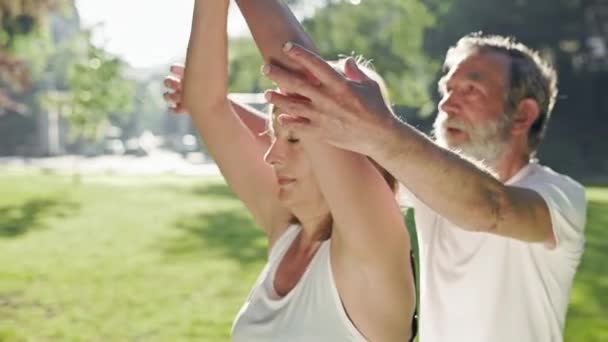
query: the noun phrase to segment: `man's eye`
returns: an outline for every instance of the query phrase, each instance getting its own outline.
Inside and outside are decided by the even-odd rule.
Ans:
[[[289,137],[288,139],[287,137],[287,142],[291,144],[296,143],[300,142],[299,141],[299,139],[291,137]]]
[[[466,87],[467,94],[468,93],[476,93],[478,90],[478,88],[471,84]]]

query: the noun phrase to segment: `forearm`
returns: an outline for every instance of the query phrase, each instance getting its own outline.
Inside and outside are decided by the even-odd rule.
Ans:
[[[196,0],[194,6],[191,32],[187,52],[183,92],[184,102],[190,113],[199,115],[210,111],[226,101],[227,93],[227,22],[228,0],[216,0],[210,1]]]
[[[234,111],[239,117],[242,121],[256,137],[262,138],[269,141],[268,137],[265,133],[268,129],[268,123],[267,118],[264,114],[253,108],[248,105],[236,101],[229,96],[230,102]]]
[[[252,33],[254,39],[265,61],[274,63],[285,67],[290,70],[300,70],[300,68],[286,57],[282,51],[283,44],[290,41],[301,45],[309,50],[318,52],[312,41],[286,4],[281,0],[236,0],[237,3]]]
[[[504,185],[491,175],[459,155],[438,146],[427,137],[412,127],[405,123],[395,121],[393,126],[386,130],[377,143],[368,151],[370,156],[391,173],[419,199],[435,211],[453,223],[467,230],[482,231],[490,231],[495,230],[506,214],[503,210],[507,209]]]

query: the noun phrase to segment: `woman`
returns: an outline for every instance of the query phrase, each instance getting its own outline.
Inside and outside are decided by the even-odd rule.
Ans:
[[[365,156],[341,150],[282,128],[279,121],[280,108],[272,111],[270,122],[270,139],[258,137],[253,131],[260,130],[260,119],[249,109],[231,102],[227,97],[227,27],[228,0],[196,0],[184,78],[183,102],[208,150],[215,160],[228,184],[245,205],[268,238],[269,260],[234,322],[232,336],[235,341],[406,341],[412,336],[410,321],[415,308],[415,293],[409,256],[410,241],[392,190],[383,177],[383,172]],[[267,61],[280,50],[284,41],[308,42],[302,30],[285,12],[285,7],[274,7],[268,2],[257,2],[258,8],[268,6],[263,16],[252,17],[246,6],[241,8],[250,25],[263,55]],[[177,92],[165,94],[166,99],[176,102],[179,110],[181,94],[179,76],[167,80],[166,84]],[[271,16],[277,32],[271,32],[268,27],[259,24]]]

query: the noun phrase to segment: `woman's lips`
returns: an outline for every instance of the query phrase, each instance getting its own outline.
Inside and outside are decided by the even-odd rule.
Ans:
[[[290,184],[296,181],[294,180],[296,179],[284,177],[279,177],[278,180],[278,184],[282,186],[285,185]]]

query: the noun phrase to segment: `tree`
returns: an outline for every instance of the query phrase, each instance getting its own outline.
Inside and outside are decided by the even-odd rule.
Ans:
[[[88,33],[82,42],[87,47],[83,56],[73,55],[71,63],[68,67],[67,80],[68,89],[64,91],[50,91],[43,94],[41,99],[46,108],[56,110],[70,122],[70,131],[73,137],[83,137],[89,140],[95,140],[100,136],[103,126],[109,123],[109,116],[128,113],[132,111],[135,92],[135,83],[125,77],[125,63],[118,58],[109,54],[102,49],[91,44]]]
[[[323,57],[332,60],[345,55],[361,55],[371,60],[374,68],[386,80],[393,102],[413,108],[422,113],[429,113],[434,108],[428,89],[439,67],[438,63],[431,60],[423,52],[424,31],[434,24],[434,16],[420,1],[387,0],[379,2],[367,0],[355,5],[358,1],[348,1],[317,1],[313,4],[319,6],[314,14],[303,21],[304,27],[316,43]],[[230,91],[250,91],[257,92],[273,86],[261,77],[258,71],[262,61],[252,41],[245,38],[240,38],[231,42],[230,51],[230,72],[229,87]],[[294,9],[303,8],[312,4],[301,1],[290,1]]]
[[[25,111],[25,107],[15,100],[15,95],[29,89],[32,83],[30,74],[32,66],[40,66],[48,49],[48,26],[45,18],[52,12],[65,11],[69,9],[67,0],[0,0],[0,113],[5,109],[21,112]],[[37,53],[32,53],[34,45]]]
[[[230,41],[229,54],[229,68],[228,91],[232,93],[239,92],[260,92],[273,87],[273,83],[261,75],[260,68],[264,62],[253,40],[249,38],[237,38]]]
[[[458,38],[470,32],[479,31],[490,34],[510,35],[538,50],[555,65],[558,71],[560,92],[549,128],[546,141],[541,147],[540,155],[546,163],[580,177],[605,174],[608,169],[608,162],[605,151],[605,141],[608,131],[605,121],[608,114],[608,101],[605,93],[608,86],[608,25],[608,4],[602,0],[522,0],[514,1],[492,0],[425,0],[426,5],[438,15],[437,25],[428,32],[425,45],[431,56],[443,60],[447,48],[456,42]]]

